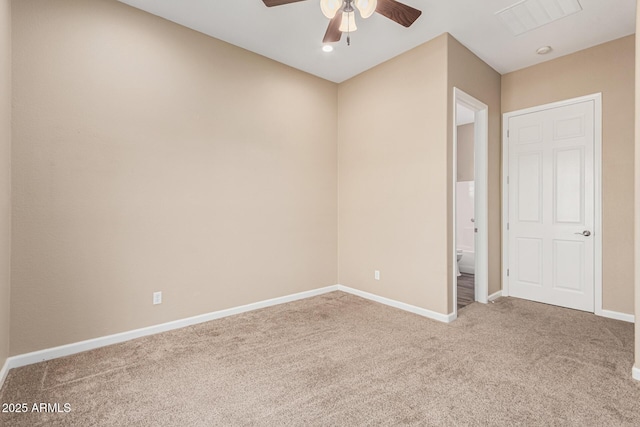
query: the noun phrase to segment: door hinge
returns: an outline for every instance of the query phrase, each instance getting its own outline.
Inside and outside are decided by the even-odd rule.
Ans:
[[[508,128],[507,133],[507,138],[511,137],[510,136],[510,131]]]
[[[507,276],[511,275],[510,274],[510,270],[508,268],[507,270]]]
[[[507,185],[509,185],[509,175],[508,177],[507,175],[506,180]]]
[[[509,223],[506,224],[507,231],[509,231],[509,227],[510,227]]]

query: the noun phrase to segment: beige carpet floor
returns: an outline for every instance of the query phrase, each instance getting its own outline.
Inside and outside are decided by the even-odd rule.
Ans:
[[[633,357],[633,325],[571,310],[509,298],[486,305],[475,303],[460,311],[460,318],[449,326],[337,291],[329,294],[201,324],[11,371],[0,394],[0,402],[54,402],[71,404],[71,413],[0,414],[1,426],[113,426],[386,425],[556,425],[603,426],[640,425],[640,383],[630,379]]]

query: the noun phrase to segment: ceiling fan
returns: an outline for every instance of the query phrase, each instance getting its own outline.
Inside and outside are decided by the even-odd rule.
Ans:
[[[323,13],[330,21],[322,43],[331,43],[339,41],[343,32],[349,33],[357,30],[355,19],[355,10],[358,9],[362,17],[366,19],[376,12],[408,28],[418,19],[422,12],[419,10],[394,0],[320,0],[321,9]],[[263,0],[264,4],[268,7],[278,6],[306,0]],[[350,44],[350,39],[348,34],[347,39],[348,44]]]

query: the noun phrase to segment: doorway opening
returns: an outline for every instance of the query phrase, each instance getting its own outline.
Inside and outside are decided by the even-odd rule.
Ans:
[[[488,120],[488,106],[459,89],[454,88],[453,159],[453,240],[450,245],[453,250],[453,274],[454,318],[459,310],[474,302],[487,303],[488,299]]]
[[[475,169],[474,165],[475,153],[474,133],[475,123],[475,112],[459,103],[456,113],[456,121],[457,135],[456,142],[457,162],[456,185],[456,215],[455,226],[457,231],[456,238],[457,309],[460,310],[475,301]]]

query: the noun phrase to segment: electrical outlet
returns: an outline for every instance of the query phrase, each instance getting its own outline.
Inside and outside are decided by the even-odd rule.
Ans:
[[[162,293],[161,291],[159,292],[154,292],[153,295],[153,303],[154,305],[161,304],[162,302]]]
[[[375,280],[380,280],[380,271],[376,270],[375,269],[374,276]]]

